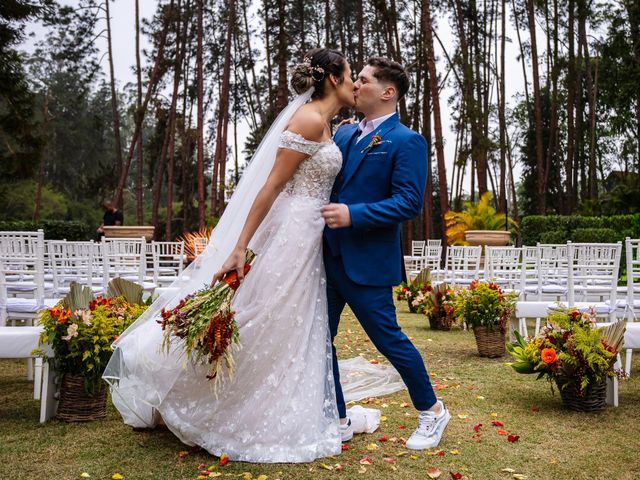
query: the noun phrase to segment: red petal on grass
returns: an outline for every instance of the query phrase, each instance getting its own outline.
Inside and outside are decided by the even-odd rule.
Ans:
[[[519,440],[519,436],[517,435],[508,435],[508,441],[512,443],[517,442]]]
[[[385,442],[389,441],[389,438],[386,436],[384,436],[377,439],[381,442]]]
[[[402,425],[397,428],[404,429],[407,427],[403,425]]]
[[[383,459],[386,463],[391,464],[396,464],[396,459],[391,457],[386,457]]]
[[[494,421],[493,420],[492,425],[495,427],[503,427],[504,425],[504,423],[500,421],[496,421],[498,420]]]
[[[535,406],[531,408],[531,411],[535,412],[539,412],[540,409],[538,409],[540,408]]]
[[[461,479],[464,476],[460,473],[456,473],[449,471],[451,472],[449,472],[452,479],[457,480]]]
[[[506,431],[502,429],[498,429],[497,431],[496,429],[496,433],[499,435],[507,435],[507,432]]]
[[[362,465],[372,465],[373,463],[373,462],[370,457],[363,457],[360,461],[359,463]]]
[[[219,465],[221,466],[225,466],[229,461],[229,456],[226,454],[222,454],[219,460]]]
[[[341,448],[343,452],[344,451],[345,451],[349,449],[349,445],[347,444],[342,444]]]
[[[477,433],[478,433],[480,429],[483,425],[484,424],[477,424],[473,426],[473,430]]]
[[[438,456],[444,457],[445,455],[445,451],[441,450],[440,450],[435,454]]]

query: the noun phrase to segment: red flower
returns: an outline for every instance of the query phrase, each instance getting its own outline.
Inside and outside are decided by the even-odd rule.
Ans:
[[[552,364],[555,363],[557,358],[555,349],[551,348],[544,348],[541,353],[541,359],[544,363],[548,364]]]
[[[238,289],[240,285],[240,281],[239,281],[237,272],[235,270],[229,272],[224,275],[223,280],[226,283],[234,290]],[[245,264],[242,272],[246,275],[249,271],[251,267],[249,264]]]

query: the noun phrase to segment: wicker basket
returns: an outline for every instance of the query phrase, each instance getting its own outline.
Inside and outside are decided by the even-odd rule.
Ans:
[[[107,390],[106,386],[102,385],[100,390],[93,396],[89,396],[85,391],[84,384],[84,377],[66,374],[61,385],[59,404],[57,414],[58,419],[69,422],[82,422],[106,418]]]
[[[473,328],[479,355],[482,357],[496,358],[504,355],[506,350],[505,345],[505,335],[498,326],[492,330],[488,330],[486,327],[478,326],[473,327]]]
[[[453,323],[450,319],[444,316],[440,315],[429,315],[429,320],[430,328],[433,330],[450,331],[452,327]]]
[[[564,405],[571,410],[581,412],[591,412],[603,410],[606,406],[606,377],[603,377],[599,383],[589,385],[586,392],[583,396],[578,396],[576,387],[574,383],[568,383],[566,379],[559,377],[556,382]]]

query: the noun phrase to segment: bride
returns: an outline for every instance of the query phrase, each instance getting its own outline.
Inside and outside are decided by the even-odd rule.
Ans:
[[[310,51],[293,72],[292,87],[300,94],[277,118],[250,162],[204,254],[198,257],[171,289],[160,296],[143,316],[119,338],[104,377],[111,385],[113,402],[127,424],[137,427],[152,427],[160,418],[183,443],[200,446],[215,455],[228,454],[231,460],[255,462],[304,462],[341,453],[341,436],[335,395],[322,254],[322,234],[325,224],[319,209],[328,202],[333,182],[342,165],[342,155],[331,139],[330,121],[342,107],[355,105],[350,66],[341,52],[320,47]],[[225,272],[237,269],[241,279],[246,248],[256,251],[257,257],[233,300],[242,347],[235,355],[236,373],[214,394],[206,377],[207,365],[194,365],[181,356],[177,346],[168,354],[159,352],[162,330],[155,321],[161,308],[172,307],[183,296],[200,288],[212,278],[220,279]]]

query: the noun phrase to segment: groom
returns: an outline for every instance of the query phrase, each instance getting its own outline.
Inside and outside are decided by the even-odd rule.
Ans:
[[[399,122],[396,105],[409,88],[409,76],[400,64],[382,57],[371,57],[354,84],[355,107],[365,116],[361,123],[341,126],[333,138],[343,154],[343,165],[333,187],[330,204],[320,210],[327,226],[324,235],[324,258],[327,280],[328,311],[332,340],[336,336],[341,313],[348,304],[377,349],[390,361],[403,378],[415,407],[419,412],[419,426],[406,443],[410,449],[423,449],[437,446],[451,416],[443,403],[437,400],[420,354],[398,325],[391,289],[405,278],[399,224],[416,216],[422,209],[428,161],[426,139]],[[333,369],[343,442],[351,440],[353,433],[340,384],[335,345],[333,351]]]

